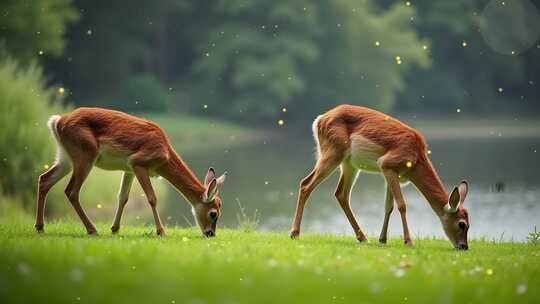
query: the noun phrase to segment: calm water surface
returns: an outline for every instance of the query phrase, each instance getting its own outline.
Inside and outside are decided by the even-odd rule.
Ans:
[[[486,237],[490,239],[525,240],[536,224],[540,228],[540,178],[538,178],[540,166],[540,139],[494,137],[483,139],[463,139],[427,140],[432,153],[431,158],[448,191],[462,179],[469,180],[471,190],[465,203],[469,210],[471,223],[470,238]],[[294,214],[298,182],[310,172],[314,164],[314,144],[309,136],[302,136],[305,140],[295,141],[276,138],[262,139],[258,142],[238,146],[232,142],[230,147],[217,151],[183,155],[184,159],[198,173],[203,172],[212,164],[220,174],[224,169],[230,172],[222,194],[224,201],[223,217],[220,224],[230,227],[237,227],[238,200],[250,215],[257,210],[261,217],[259,229],[266,230],[288,231]],[[339,175],[338,170],[314,191],[306,207],[302,225],[302,231],[353,235],[347,220],[333,196]],[[353,190],[351,204],[359,223],[370,236],[378,236],[381,228],[384,210],[384,181],[380,175],[361,173]],[[403,189],[408,206],[408,215],[411,232],[416,236],[444,236],[438,219],[424,199],[412,184]],[[185,223],[183,216],[191,217],[188,205],[171,189],[162,215],[173,217],[181,225]],[[401,236],[401,223],[397,209],[392,215],[389,232],[393,236]],[[497,183],[504,186],[499,192],[493,189]]]

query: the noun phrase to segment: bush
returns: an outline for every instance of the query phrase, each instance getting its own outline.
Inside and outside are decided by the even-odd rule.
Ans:
[[[32,63],[26,68],[19,67],[16,62],[9,58],[0,60],[0,193],[7,195],[21,195],[26,198],[31,197],[35,194],[37,176],[44,170],[44,166],[51,163],[54,152],[54,144],[50,137],[49,131],[46,125],[49,116],[54,113],[62,112],[61,102],[61,95],[51,88],[47,88],[41,68]]]
[[[123,85],[120,98],[119,98],[121,110],[135,112],[162,112],[168,110],[169,104],[170,106],[171,93],[167,91],[155,77],[151,75],[138,75],[127,78]]]

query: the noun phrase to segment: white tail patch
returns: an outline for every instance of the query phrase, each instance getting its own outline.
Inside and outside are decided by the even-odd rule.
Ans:
[[[316,152],[315,150],[316,155],[315,155],[317,160],[319,159],[321,154],[321,150],[320,143],[318,135],[318,123],[322,115],[318,115],[320,116],[317,116],[312,125],[312,130],[314,139],[316,143]]]
[[[62,144],[61,143],[59,136],[57,132],[57,124],[58,120],[62,117],[59,115],[52,115],[49,119],[47,124],[49,129],[55,140],[56,146],[56,156],[55,160],[57,164],[69,166],[69,159],[67,154]]]

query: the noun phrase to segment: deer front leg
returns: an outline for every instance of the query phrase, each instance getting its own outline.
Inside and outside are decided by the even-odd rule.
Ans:
[[[132,165],[134,173],[138,180],[145,194],[150,205],[152,210],[155,222],[156,227],[157,235],[161,236],[165,236],[165,230],[161,222],[157,209],[157,199],[150,180],[148,169],[145,167],[136,165]]]
[[[342,159],[336,155],[330,154],[328,156],[320,158],[312,172],[300,182],[299,192],[294,221],[290,233],[290,237],[294,239],[298,237],[300,233],[300,226],[305,205],[311,193],[324,179],[330,175]]]
[[[387,241],[388,228],[390,216],[393,210],[393,209],[394,200],[392,192],[388,184],[386,186],[385,211],[385,213],[384,220],[379,240],[379,242],[385,244]]]
[[[399,181],[399,176],[397,172],[392,169],[385,168],[383,163],[381,169],[388,185],[394,197],[398,207],[401,217],[403,228],[403,235],[404,241],[406,245],[412,246],[412,240],[411,240],[407,221],[406,214],[406,206],[404,198],[403,198]]]
[[[118,195],[118,207],[116,212],[114,221],[111,228],[112,233],[116,233],[119,231],[121,219],[125,205],[126,205],[128,200],[131,187],[134,179],[134,175],[128,172],[124,172],[121,182],[121,186]]]

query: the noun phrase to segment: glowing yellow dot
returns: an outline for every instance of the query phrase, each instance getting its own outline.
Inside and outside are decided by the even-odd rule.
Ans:
[[[397,56],[395,57],[396,61],[402,60],[401,59],[401,57],[399,56]]]
[[[62,87],[61,86],[58,90],[59,95],[60,94],[64,94],[65,93],[65,89]]]
[[[427,153],[430,154],[433,152],[431,150],[427,150]]]
[[[411,168],[413,164],[412,163],[411,161],[407,161],[406,164],[407,167],[410,168]]]
[[[282,110],[282,112],[287,112],[287,108],[285,107],[283,107]]]
[[[463,41],[462,44],[463,47],[467,47],[467,45],[468,45],[466,41]]]
[[[45,164],[44,167],[44,169],[49,169],[49,165],[47,164]]]
[[[503,92],[503,88],[501,87],[499,87],[498,90],[501,94]]]
[[[38,53],[39,55],[43,55],[44,53],[41,49]]]
[[[460,107],[459,109],[458,107],[456,110],[457,113],[460,113],[461,111]]]
[[[182,236],[182,241],[186,242],[189,241],[189,238],[184,236],[183,238]]]
[[[279,126],[280,124],[280,126],[284,125],[284,120],[283,119],[279,119],[277,122]]]
[[[396,62],[398,65],[402,64],[402,62],[403,61],[399,60]]]
[[[486,274],[490,276],[493,275],[493,269],[489,268],[486,270]]]
[[[97,204],[97,208],[100,209],[102,208],[102,205],[101,204]]]
[[[208,107],[207,103],[206,105],[205,103],[203,106],[204,109],[207,109]]]
[[[405,6],[411,6],[411,2],[409,1],[408,0],[405,4],[407,5]]]
[[[428,49],[428,46],[427,45],[423,45],[423,49],[426,50]]]
[[[380,46],[380,42],[379,41],[375,41],[375,46],[378,46],[376,47]]]

